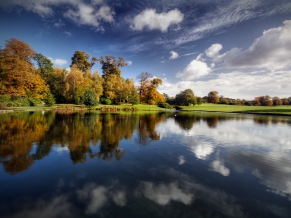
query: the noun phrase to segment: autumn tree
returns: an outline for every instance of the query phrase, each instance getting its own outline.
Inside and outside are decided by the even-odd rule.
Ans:
[[[0,58],[0,94],[7,94],[16,97],[31,97],[37,99],[41,99],[45,98],[49,90],[49,88],[41,77],[41,76],[37,74],[32,62],[33,57],[35,56],[35,52],[30,45],[23,41],[13,38],[6,41],[5,49],[1,49]]]
[[[55,99],[57,103],[66,103],[67,101],[67,93],[69,89],[69,84],[67,81],[67,76],[69,72],[64,68],[64,69],[59,68],[55,67],[53,72],[50,76],[50,78],[48,82],[48,84],[50,87],[51,92]]]
[[[138,81],[139,79],[139,84],[138,88],[139,96],[142,103],[146,98],[146,96],[147,90],[150,84],[150,79],[153,77],[151,73],[147,72],[144,72],[140,73],[137,77]]]
[[[99,102],[100,96],[102,95],[103,91],[103,78],[100,76],[98,71],[95,71],[93,75],[91,76],[92,82],[92,90],[93,90],[97,101]]]
[[[123,57],[119,57],[118,61],[114,56],[105,56],[105,58],[104,59],[102,55],[98,61],[102,66],[102,71],[103,75],[102,75],[105,80],[106,80],[106,77],[113,74],[120,76],[121,76],[121,72],[120,68],[128,65],[128,64]]]
[[[212,91],[208,93],[207,99],[208,103],[218,104],[217,103],[219,102],[219,98],[218,93],[217,91]]]
[[[255,106],[272,106],[273,104],[272,98],[270,96],[266,95],[267,96],[263,96],[255,97],[253,102],[252,100],[252,104]]]
[[[96,57],[93,57],[90,62],[89,58],[90,60],[90,55],[82,51],[77,50],[74,54],[72,58],[71,57],[72,62],[70,66],[71,67],[75,66],[74,65],[80,70],[85,73],[86,71],[91,70],[91,69],[93,66],[98,60]]]
[[[151,78],[152,76],[152,74],[147,72],[141,72],[137,77],[139,80],[139,84],[138,89],[140,97],[140,101],[144,103],[151,104],[156,104],[159,102],[163,102],[165,101],[164,96],[157,91],[158,86],[162,84],[162,79],[158,78]]]
[[[183,91],[182,91],[178,94],[176,95],[175,100],[176,104],[186,106],[188,106],[192,104],[195,105],[196,103],[196,98],[193,91],[191,89],[187,89]]]
[[[281,101],[282,101],[282,105],[289,105],[289,100],[286,98],[282,98]]]
[[[163,102],[165,101],[163,95],[158,92],[157,89],[159,85],[162,85],[162,79],[158,78],[154,78],[150,81],[150,85],[148,91],[148,104],[154,105],[155,104],[160,103],[158,102]]]
[[[128,63],[121,57],[120,56],[118,60],[113,56],[105,56],[105,58],[101,56],[99,60],[98,59],[99,62],[102,66],[103,89],[103,97],[111,100],[117,102],[120,98],[123,93],[120,91],[122,90],[124,85],[125,85],[124,80],[121,76],[121,70],[120,68],[128,65]]]
[[[84,82],[84,78],[83,73],[77,66],[73,65],[67,77],[66,76],[66,81],[68,84],[69,85],[66,98],[67,98],[68,101],[73,103],[77,103],[80,96],[78,96],[78,94],[80,95],[81,84],[85,83]]]

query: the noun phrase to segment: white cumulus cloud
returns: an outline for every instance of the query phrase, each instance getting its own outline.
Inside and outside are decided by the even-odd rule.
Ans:
[[[290,67],[291,65],[291,20],[283,21],[283,26],[277,27],[279,28],[274,28],[264,31],[262,36],[256,39],[250,47],[246,50],[240,52],[233,56],[229,56],[225,61],[227,66],[234,67],[265,67],[272,70],[277,69],[281,69],[285,67]]]
[[[201,57],[201,55],[199,55],[196,59],[190,62],[182,72],[178,72],[176,75],[177,78],[181,78],[185,80],[191,80],[205,76],[209,74],[212,70],[210,67],[208,67],[206,63],[202,61],[200,61]]]
[[[220,44],[213,44],[212,46],[205,50],[205,52],[206,56],[210,58],[215,58],[219,55],[219,51],[222,49],[222,45]]]
[[[100,25],[100,21],[110,22],[109,23],[114,21],[114,17],[115,12],[111,10],[111,8],[107,6],[102,6],[97,10],[92,7],[89,5],[83,4],[79,4],[76,10],[69,9],[64,15],[64,17],[71,19],[71,20],[80,25],[87,25],[91,26],[96,27],[96,30],[105,30],[103,29],[98,28]]]
[[[169,60],[178,58],[179,56],[179,54],[178,53],[174,51],[170,51],[171,56],[170,56]]]
[[[150,30],[158,29],[162,32],[167,32],[170,25],[175,24],[182,22],[184,15],[177,9],[172,10],[166,13],[165,12],[161,13],[157,13],[155,9],[146,9],[134,17],[132,21],[131,28],[134,30],[144,30],[142,29],[147,28]]]

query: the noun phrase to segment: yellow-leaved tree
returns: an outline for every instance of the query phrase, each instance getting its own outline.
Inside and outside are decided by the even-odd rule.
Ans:
[[[32,97],[36,99],[44,99],[49,91],[49,87],[41,77],[37,74],[35,69],[32,63],[32,59],[35,55],[35,51],[31,47],[30,45],[23,41],[13,38],[6,41],[6,44],[3,50],[1,48],[0,61],[0,94],[6,94],[15,97]]]

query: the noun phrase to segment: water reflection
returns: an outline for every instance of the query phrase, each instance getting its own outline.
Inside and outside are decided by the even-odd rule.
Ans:
[[[53,146],[60,145],[56,151],[60,153],[69,149],[70,158],[74,164],[80,163],[84,163],[90,159],[98,158],[104,160],[110,160],[113,158],[117,160],[121,160],[126,151],[118,148],[119,142],[124,139],[128,140],[132,140],[134,131],[137,130],[137,136],[136,141],[142,145],[148,145],[151,141],[160,139],[160,134],[156,132],[155,127],[157,123],[162,122],[165,118],[165,114],[109,114],[87,113],[61,113],[47,112],[43,115],[40,111],[33,113],[29,113],[9,114],[1,115],[0,150],[0,158],[6,172],[13,174],[26,170],[33,164],[35,160],[40,160],[49,155],[52,151]],[[95,151],[94,147],[99,147],[99,151]]]
[[[197,113],[153,113],[149,114],[135,113],[106,114],[98,113],[47,113],[26,113],[1,115],[0,130],[0,161],[5,171],[0,171],[0,194],[1,198],[0,209],[1,217],[94,217],[244,217],[290,217],[291,185],[291,157],[290,118],[278,117]]]

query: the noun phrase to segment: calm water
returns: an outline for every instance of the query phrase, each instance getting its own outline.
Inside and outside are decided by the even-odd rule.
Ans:
[[[0,114],[0,217],[7,217],[148,217],[274,217],[291,217],[291,118],[241,115],[196,113],[112,114],[89,113],[59,114],[51,112],[39,113]]]

